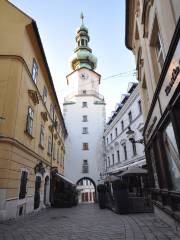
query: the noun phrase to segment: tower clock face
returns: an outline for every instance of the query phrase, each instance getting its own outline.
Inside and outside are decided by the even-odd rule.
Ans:
[[[84,80],[86,80],[90,77],[89,76],[86,72],[82,72],[81,74],[80,72],[80,78]]]

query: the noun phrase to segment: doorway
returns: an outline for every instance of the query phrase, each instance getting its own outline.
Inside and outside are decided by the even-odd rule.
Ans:
[[[39,208],[40,202],[40,193],[41,181],[41,177],[40,176],[36,176],[35,184],[35,188],[34,203],[34,209],[35,209]]]
[[[49,176],[46,176],[45,180],[44,189],[44,205],[47,206],[49,205],[49,200],[50,186]]]
[[[96,186],[93,180],[89,178],[83,178],[79,180],[78,181],[76,185],[78,187],[76,187],[78,191],[78,202],[81,203],[92,203],[96,202]]]

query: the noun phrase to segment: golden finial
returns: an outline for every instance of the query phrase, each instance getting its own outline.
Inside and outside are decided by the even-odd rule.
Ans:
[[[84,24],[83,19],[84,21],[84,17],[83,12],[81,12],[80,17],[82,21],[82,26]]]

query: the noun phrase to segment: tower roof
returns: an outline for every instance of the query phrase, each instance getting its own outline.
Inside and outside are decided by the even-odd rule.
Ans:
[[[74,70],[79,69],[83,67],[93,70],[96,68],[97,63],[97,59],[92,53],[92,51],[90,47],[89,49],[88,43],[90,40],[90,38],[88,34],[88,29],[84,24],[84,16],[82,12],[80,16],[80,17],[82,21],[80,26],[76,31],[76,37],[77,47],[74,51],[74,53],[70,59],[71,68]]]

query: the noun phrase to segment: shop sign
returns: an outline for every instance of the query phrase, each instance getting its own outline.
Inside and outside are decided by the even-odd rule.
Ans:
[[[177,87],[180,82],[180,40],[177,45],[176,49],[174,53],[170,64],[166,75],[162,86],[160,91],[159,96],[162,112],[164,112],[168,105]]]
[[[179,66],[177,66],[177,67],[173,69],[171,78],[170,82],[166,88],[165,89],[166,95],[168,96],[177,78],[179,74],[180,70],[180,66]],[[179,60],[179,65],[180,65],[180,61]]]
[[[146,129],[144,131],[144,135],[146,142],[148,142],[153,133],[156,126],[161,117],[159,105],[158,101],[156,101],[156,103],[154,107],[153,111],[147,126],[146,125]]]

